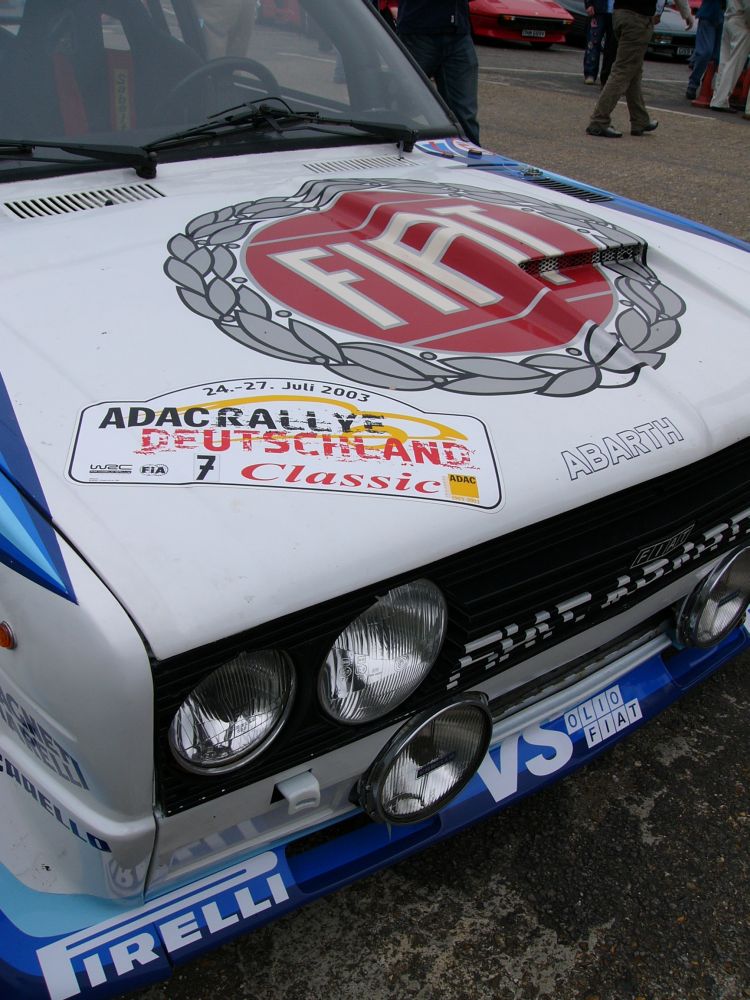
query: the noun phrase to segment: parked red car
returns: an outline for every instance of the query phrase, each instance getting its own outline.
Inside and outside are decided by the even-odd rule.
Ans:
[[[469,8],[472,32],[476,39],[502,40],[516,42],[527,42],[540,48],[547,47],[554,43],[564,43],[567,31],[574,21],[573,16],[554,0],[470,0]],[[381,8],[389,11],[396,18],[399,3],[389,0],[379,0]],[[293,0],[266,0],[267,3],[289,3]]]
[[[303,16],[297,0],[260,0],[258,7],[258,21],[267,22],[283,25],[302,26]]]
[[[519,42],[527,42],[539,48],[545,48],[554,43],[564,43],[566,34],[573,21],[573,16],[554,0],[470,0],[470,14],[472,30],[474,37]]]

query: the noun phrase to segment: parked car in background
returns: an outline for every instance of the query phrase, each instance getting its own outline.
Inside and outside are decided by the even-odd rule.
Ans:
[[[694,52],[697,26],[697,22],[688,28],[682,16],[670,0],[665,7],[658,24],[654,28],[653,36],[648,49],[647,55],[663,55],[679,61],[688,62]],[[694,13],[700,4],[696,4],[693,9]]]
[[[469,8],[472,31],[475,39],[529,43],[538,48],[547,48],[554,43],[561,44],[565,42],[567,32],[573,23],[573,16],[562,6],[554,0],[470,0]]]
[[[235,0],[18,0],[0,5],[0,999],[113,998],[164,978],[196,956],[449,836],[578,769],[650,720],[750,645],[746,616],[750,592],[750,245],[726,234],[472,145],[372,5],[356,0],[296,0],[261,12],[249,29]],[[211,56],[220,34],[228,49],[242,39],[243,54]],[[609,830],[602,858],[618,853]],[[362,961],[379,942],[362,940]]]
[[[280,26],[285,25],[293,27],[302,27],[305,17],[304,12],[300,7],[298,0],[258,0],[257,11],[257,20],[261,23],[274,24]]]
[[[662,14],[659,22],[654,28],[653,36],[648,48],[647,55],[662,55],[681,61],[688,61],[695,47],[696,25],[688,29],[682,17],[669,0]],[[571,14],[574,20],[567,34],[567,43],[573,45],[585,47],[588,17],[585,12],[586,0],[560,0],[561,5]],[[694,12],[700,4],[693,5]]]
[[[573,16],[555,0],[470,0],[469,7],[472,33],[475,40],[519,42],[528,43],[539,48],[547,48],[555,43],[564,44],[567,31],[573,23]],[[382,5],[387,5],[394,17],[398,14],[398,3],[381,1]],[[266,0],[267,3],[280,2],[285,0]]]

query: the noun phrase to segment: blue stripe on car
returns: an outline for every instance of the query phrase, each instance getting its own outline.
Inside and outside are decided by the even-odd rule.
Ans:
[[[66,569],[56,534],[50,522],[51,518],[35,468],[22,434],[4,383],[0,376],[0,561],[21,575],[71,601],[77,601]]]

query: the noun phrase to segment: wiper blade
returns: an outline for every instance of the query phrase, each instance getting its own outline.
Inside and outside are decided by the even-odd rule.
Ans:
[[[404,151],[411,152],[418,137],[418,131],[406,126],[383,122],[375,122],[364,119],[342,119],[331,116],[324,116],[317,113],[308,113],[307,120],[313,124],[340,126],[348,127],[385,139],[391,139],[397,142]]]
[[[120,166],[133,166],[139,176],[145,179],[153,179],[156,175],[157,155],[153,150],[138,146],[71,143],[64,141],[19,140],[2,138],[0,142],[0,156],[17,158],[32,157],[35,149],[55,149],[75,155]]]
[[[401,125],[364,119],[350,119],[324,115],[314,111],[295,110],[281,98],[263,98],[256,101],[248,102],[208,116],[204,122],[159,139],[144,148],[151,151],[208,139],[239,134],[245,131],[271,130],[280,134],[291,130],[311,128],[329,132],[333,129],[350,128],[385,139],[397,142],[406,153],[412,150],[418,135],[417,131]]]

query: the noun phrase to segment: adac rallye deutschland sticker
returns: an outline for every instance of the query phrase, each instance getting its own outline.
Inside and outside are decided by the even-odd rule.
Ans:
[[[70,477],[80,483],[211,484],[311,490],[342,493],[420,498],[495,509],[501,502],[500,479],[485,427],[478,419],[469,416],[429,414],[383,395],[348,386],[318,382],[291,382],[284,379],[235,379],[176,390],[148,401],[104,402],[87,408],[81,415],[70,467]]]
[[[165,272],[185,305],[234,341],[258,353],[313,367],[349,381],[401,392],[434,389],[473,395],[535,393],[550,397],[578,396],[602,387],[632,386],[644,365],[656,369],[666,360],[666,350],[680,335],[685,303],[647,264],[647,245],[637,236],[581,209],[549,203],[522,193],[400,180],[344,179],[308,182],[293,195],[240,203],[197,217],[169,241]]]

